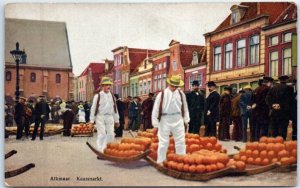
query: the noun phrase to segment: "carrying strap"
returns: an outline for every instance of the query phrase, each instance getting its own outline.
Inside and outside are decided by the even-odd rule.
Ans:
[[[98,97],[96,105],[95,115],[93,116],[96,116],[97,115],[100,103],[99,104],[100,100],[100,93],[98,93]],[[114,112],[117,113],[117,110],[115,98],[113,94],[111,93],[113,92],[110,92],[112,96],[114,104]]]
[[[158,118],[159,122],[161,120],[162,112],[162,108],[164,96],[164,90],[162,90],[161,100],[160,102],[159,111]],[[181,107],[181,112],[183,118],[185,113],[184,109],[183,98],[182,94],[180,90],[177,91],[179,92],[182,104]]]

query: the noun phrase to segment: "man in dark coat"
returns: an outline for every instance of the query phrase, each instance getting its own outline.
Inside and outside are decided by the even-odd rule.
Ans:
[[[138,121],[139,109],[138,98],[136,97],[135,96],[132,102],[130,102],[128,111],[129,123],[129,129],[133,131],[137,131],[138,129]]]
[[[231,120],[230,116],[231,112],[231,95],[232,89],[230,86],[226,86],[224,89],[224,91],[221,96],[220,99],[220,119],[218,131],[218,136],[219,140],[228,141],[230,140],[230,136],[229,129],[231,124]]]
[[[239,105],[241,94],[245,92],[242,90],[240,90],[238,94],[236,96],[232,97],[231,102],[231,116],[233,124],[232,139],[236,141],[241,141],[243,136],[242,127],[241,111],[240,110]]]
[[[85,113],[85,118],[86,122],[89,122],[90,112],[90,105],[88,101],[85,101],[84,107]]]
[[[35,139],[37,135],[39,125],[41,124],[40,135],[40,140],[43,140],[44,130],[45,125],[49,117],[50,108],[49,107],[45,100],[45,96],[39,96],[39,101],[35,106],[34,113],[35,111],[35,124],[33,133],[32,138],[32,140],[36,140]]]
[[[26,104],[26,108],[25,115],[24,124],[25,134],[27,139],[29,138],[29,134],[30,126],[34,119],[33,118],[34,109],[33,105],[33,101],[31,100]]]
[[[116,102],[117,108],[119,115],[119,120],[120,126],[117,128],[115,128],[115,137],[121,137],[123,136],[123,132],[125,121],[125,114],[124,116],[125,111],[125,107],[126,107],[124,102],[121,99],[118,94],[114,94],[115,98],[116,98]]]
[[[187,96],[187,100],[189,112],[190,120],[189,127],[188,131],[189,133],[200,134],[200,130],[202,114],[204,110],[204,103],[205,99],[202,93],[200,92],[199,91],[199,81],[195,80],[194,82],[193,80],[192,87],[193,91],[190,92]]]
[[[247,137],[248,121],[249,119],[250,131],[250,141],[253,141],[254,135],[253,137],[254,130],[253,132],[252,114],[252,105],[251,101],[252,97],[252,89],[250,85],[248,85],[243,88],[243,91],[244,89],[245,93],[241,94],[239,105],[241,111],[242,119],[242,124],[243,138],[243,142],[247,142]]]
[[[22,138],[23,131],[24,127],[25,114],[26,110],[25,101],[26,103],[26,98],[22,97],[20,97],[19,101],[16,102],[15,109],[15,121],[17,125],[17,132],[16,139],[19,140]]]
[[[206,98],[204,111],[205,115],[205,136],[216,136],[216,124],[219,120],[219,106],[220,96],[216,90],[216,85],[213,81],[209,81],[207,84],[209,91],[210,92],[207,98]]]
[[[280,77],[279,76],[280,83],[271,88],[268,93],[266,98],[266,102],[270,109],[270,123],[271,135],[272,137],[281,136],[285,139],[286,139],[287,134],[287,130],[290,116],[289,116],[291,104],[294,95],[289,86],[286,85],[286,82],[289,77],[285,75]]]
[[[254,121],[253,120],[254,132],[254,137],[255,141],[257,141],[263,136],[268,136],[269,118],[269,108],[267,104],[266,103],[266,97],[271,86],[273,82],[273,78],[269,77],[264,77],[262,83],[259,87],[255,89],[252,95],[252,114]]]
[[[141,112],[142,110],[141,114],[143,117],[143,130],[154,128],[152,126],[151,114],[152,116],[152,111],[154,103],[153,97],[154,95],[153,93],[149,93],[149,97],[145,100],[143,102],[141,106]]]
[[[64,111],[62,115],[63,123],[64,130],[63,132],[63,136],[70,136],[71,134],[71,130],[74,117],[75,116],[73,110],[72,112],[71,105],[69,104],[66,105],[66,110]]]
[[[291,106],[290,119],[292,122],[292,140],[297,140],[297,86],[296,82],[298,82],[294,79],[291,84],[290,86],[292,91],[293,91],[294,94],[292,99]]]

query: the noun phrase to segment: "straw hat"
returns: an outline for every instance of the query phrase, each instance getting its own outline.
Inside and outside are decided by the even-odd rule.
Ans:
[[[173,86],[175,86],[179,87],[184,86],[184,82],[180,79],[179,75],[172,75],[170,79],[169,77],[167,80],[167,83]]]
[[[244,89],[248,89],[252,90],[252,87],[249,85],[247,85],[242,89],[246,90]]]
[[[101,81],[100,85],[112,85],[113,84],[112,80],[108,77],[103,77]]]

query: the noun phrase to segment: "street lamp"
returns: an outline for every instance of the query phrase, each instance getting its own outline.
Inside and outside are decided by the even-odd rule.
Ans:
[[[16,45],[16,49],[11,51],[10,52],[14,59],[16,63],[16,92],[15,90],[16,101],[19,102],[19,94],[20,96],[19,88],[19,64],[25,52],[20,50],[19,49],[19,44],[17,41]]]

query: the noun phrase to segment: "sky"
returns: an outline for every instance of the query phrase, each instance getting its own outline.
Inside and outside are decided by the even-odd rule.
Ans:
[[[134,48],[141,48],[161,50],[167,49],[169,44],[172,39],[176,40],[183,44],[205,45],[205,39],[203,34],[214,30],[230,13],[230,8],[234,3],[205,3],[145,3],[141,4],[135,3],[91,3],[87,4],[79,3],[26,3],[8,4],[5,8],[5,18],[14,18],[53,21],[61,21],[66,23],[70,48],[71,57],[73,68],[73,73],[77,76],[92,62],[101,62],[107,58],[113,60],[113,54],[111,50],[121,46],[126,46]]]

